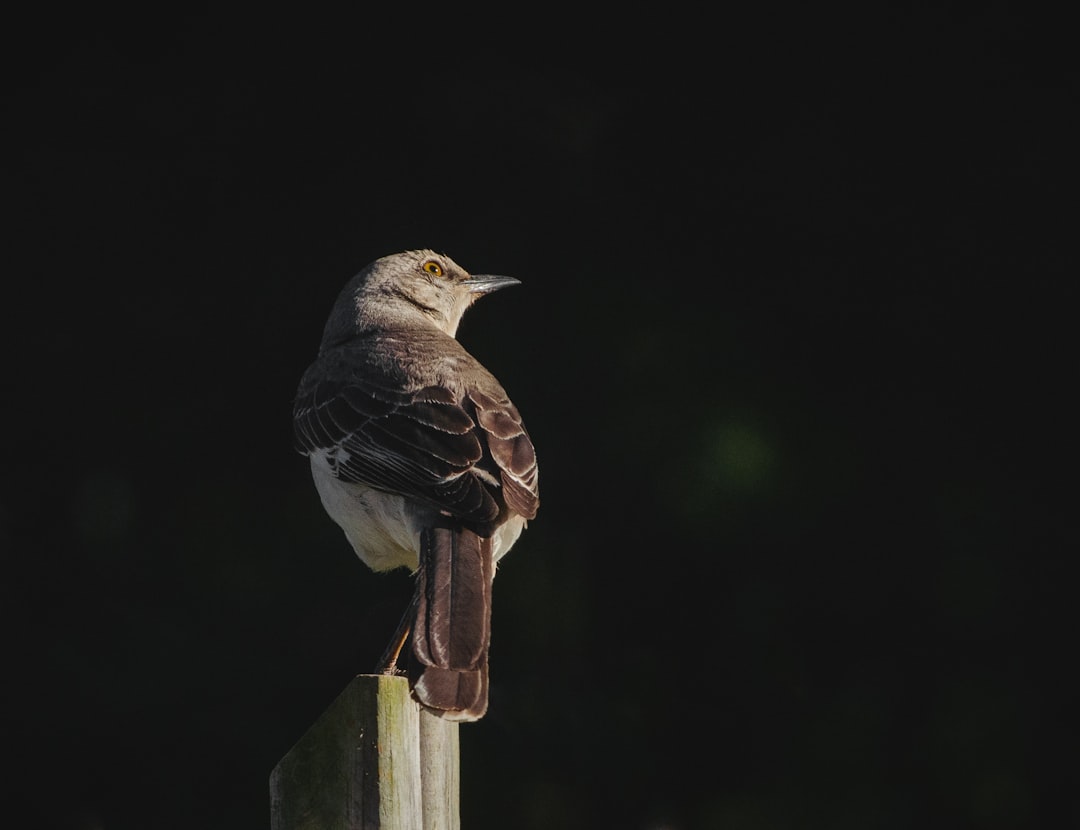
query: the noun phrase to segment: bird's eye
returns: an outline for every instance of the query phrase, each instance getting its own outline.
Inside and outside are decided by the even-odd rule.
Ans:
[[[443,269],[439,263],[431,260],[425,262],[422,267],[425,272],[434,276],[441,277],[444,273]]]

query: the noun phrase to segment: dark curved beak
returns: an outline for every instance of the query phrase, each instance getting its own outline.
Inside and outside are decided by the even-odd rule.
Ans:
[[[509,286],[520,284],[521,281],[513,277],[493,275],[473,275],[461,282],[462,285],[467,286],[470,293],[483,294],[487,294]]]

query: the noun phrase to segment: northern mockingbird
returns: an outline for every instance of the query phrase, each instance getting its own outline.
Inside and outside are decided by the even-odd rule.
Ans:
[[[331,309],[317,357],[301,378],[293,410],[296,449],[309,456],[313,479],[325,510],[344,532],[359,558],[376,572],[405,567],[415,572],[415,594],[381,668],[393,673],[405,637],[409,640],[407,671],[414,698],[435,713],[452,720],[476,720],[486,713],[492,582],[496,562],[507,553],[538,508],[538,470],[534,449],[518,412],[497,380],[455,340],[455,334],[464,312],[481,296],[520,282],[510,277],[470,275],[449,258],[426,249],[386,256],[368,265],[347,284]]]

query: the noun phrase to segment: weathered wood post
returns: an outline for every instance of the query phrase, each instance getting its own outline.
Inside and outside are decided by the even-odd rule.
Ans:
[[[459,724],[432,715],[427,711],[421,708],[419,730],[423,824],[424,830],[460,830],[459,804],[460,782]]]
[[[459,830],[459,758],[458,725],[427,714],[411,699],[406,678],[383,675],[358,675],[277,765],[270,776],[271,830]]]

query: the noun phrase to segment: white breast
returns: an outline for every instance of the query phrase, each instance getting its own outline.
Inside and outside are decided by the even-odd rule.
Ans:
[[[418,566],[419,528],[414,528],[406,512],[403,497],[340,481],[332,475],[325,453],[312,453],[311,466],[314,483],[326,512],[342,529],[359,558],[374,571],[385,571],[404,566],[414,571]]]
[[[417,512],[408,510],[404,497],[341,481],[333,476],[325,452],[315,452],[310,457],[313,480],[325,510],[342,529],[359,558],[373,571],[388,571],[402,566],[415,572],[419,561],[419,540],[421,527]],[[519,537],[526,523],[522,517],[515,515],[498,528],[493,537],[494,558],[496,562],[507,553]]]

